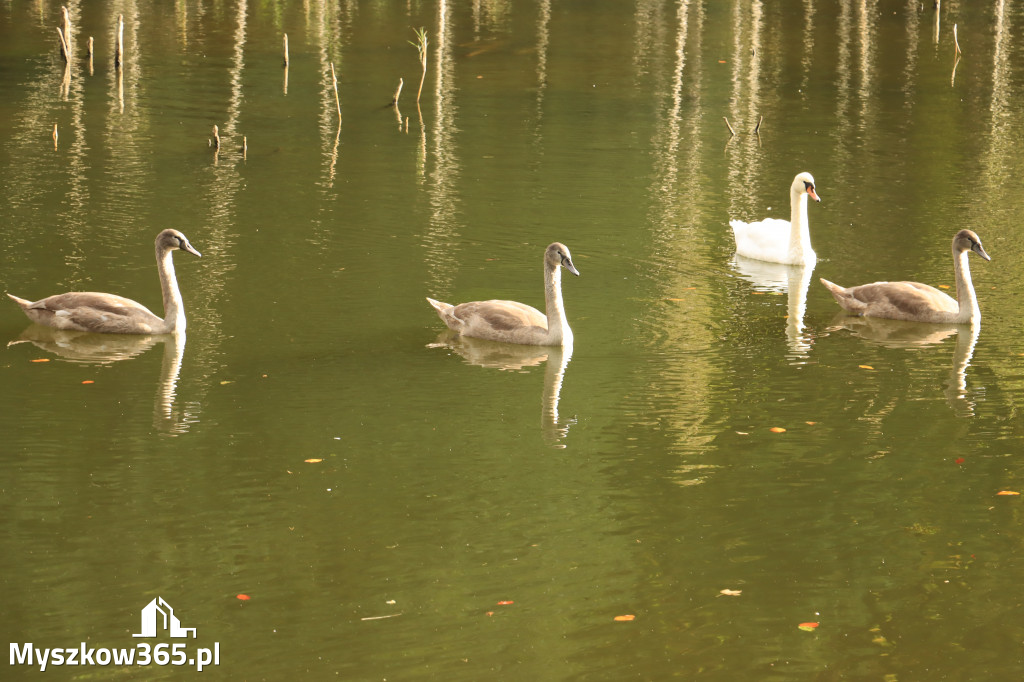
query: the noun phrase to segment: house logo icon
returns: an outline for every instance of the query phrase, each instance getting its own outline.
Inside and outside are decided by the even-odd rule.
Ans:
[[[135,637],[156,637],[158,629],[162,623],[162,629],[168,631],[170,637],[177,638],[187,638],[191,632],[191,638],[196,638],[196,628],[182,628],[178,618],[174,615],[173,608],[161,597],[156,597],[144,607],[141,613],[141,633],[131,635]]]

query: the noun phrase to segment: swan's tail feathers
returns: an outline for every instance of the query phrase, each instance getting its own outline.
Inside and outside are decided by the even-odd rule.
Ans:
[[[851,294],[849,290],[821,277],[820,282],[829,290],[835,300],[843,309],[852,314],[857,315],[863,314],[866,304]]]
[[[439,314],[443,314],[451,310],[453,306],[447,303],[441,302],[426,296],[426,299],[430,304]]]
[[[24,309],[30,306],[32,302],[15,296],[9,293],[8,292],[8,297],[10,298],[20,306]]]

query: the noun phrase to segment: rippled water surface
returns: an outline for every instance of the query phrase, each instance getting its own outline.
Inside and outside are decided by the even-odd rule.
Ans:
[[[161,643],[220,649],[214,679],[475,680],[1006,680],[1024,677],[1020,495],[1024,488],[1022,292],[1024,13],[1015,2],[777,2],[200,2],[70,3],[72,62],[67,70],[57,47],[62,6],[48,1],[0,5],[0,288],[31,300],[68,290],[114,291],[160,310],[151,243],[161,228],[180,228],[203,255],[174,257],[188,317],[187,338],[61,335],[31,326],[12,302],[0,307],[0,471],[0,628],[16,646],[125,648]],[[951,236],[965,226],[979,233],[992,260],[970,259],[984,320],[974,329],[845,318],[818,277],[848,285],[903,278],[952,288]],[[566,243],[582,276],[562,281],[573,348],[519,348],[451,336],[426,302],[507,298],[542,306],[541,254],[550,241]],[[822,202],[809,207],[815,269],[777,266],[735,257],[728,220],[788,216],[787,189],[797,171],[813,172]],[[49,666],[55,679],[179,679],[191,666]],[[144,607],[159,596],[197,637],[140,639]],[[419,80],[415,27],[427,31],[427,68],[418,106]],[[125,64],[112,65],[118,14],[124,17]],[[10,662],[0,678],[33,677],[29,665]]]

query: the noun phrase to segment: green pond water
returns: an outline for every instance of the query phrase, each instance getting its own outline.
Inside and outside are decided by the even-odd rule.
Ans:
[[[217,649],[203,677],[230,680],[1014,680],[1024,678],[1024,499],[999,492],[1024,492],[1024,276],[1024,10],[1016,3],[744,1],[207,2],[70,2],[71,68],[58,51],[59,2],[0,3],[0,289],[33,300],[72,289],[115,292],[160,310],[152,241],[162,228],[181,229],[203,255],[174,258],[188,318],[187,337],[64,336],[33,327],[10,300],[1,304],[0,408],[0,631],[11,648],[0,679],[178,679],[196,675],[195,665],[30,665],[14,660],[26,647],[115,649],[183,645],[187,659]],[[845,318],[818,277],[849,285],[889,279],[954,286],[949,241],[963,227],[977,231],[993,261],[970,260],[983,318],[973,329]],[[582,276],[562,281],[573,348],[520,348],[453,338],[426,302],[505,298],[542,306],[542,251],[553,240],[566,243]],[[798,171],[813,173],[822,202],[808,207],[816,268],[786,268],[736,258],[728,220],[788,216],[788,186]],[[146,606],[159,597],[193,636],[146,637]],[[118,14],[124,16],[124,65],[112,65]],[[417,27],[428,36],[425,82],[414,45]]]

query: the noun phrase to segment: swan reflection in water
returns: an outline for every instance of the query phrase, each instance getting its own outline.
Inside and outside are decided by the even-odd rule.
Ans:
[[[32,323],[18,338],[8,343],[8,347],[23,343],[30,343],[69,362],[97,365],[107,365],[139,356],[161,341],[164,347],[160,380],[155,398],[153,421],[155,429],[169,435],[186,433],[193,419],[175,410],[176,387],[182,363],[186,339],[185,333],[154,335],[100,334],[70,330],[59,330]]]
[[[734,254],[729,263],[740,277],[752,283],[758,291],[787,293],[786,335],[790,351],[799,358],[806,358],[811,346],[811,336],[804,331],[804,320],[808,290],[814,269],[814,264],[802,265],[787,265],[757,260]]]
[[[427,348],[447,348],[460,356],[469,364],[502,370],[520,370],[527,367],[536,367],[546,362],[542,398],[541,424],[544,441],[556,447],[565,448],[563,441],[567,436],[570,428],[576,421],[575,417],[560,421],[558,409],[559,397],[566,368],[572,356],[573,344],[545,347],[502,343],[466,337],[447,329],[439,335],[435,343],[428,344]]]
[[[975,402],[968,397],[966,375],[980,332],[980,324],[940,324],[851,316],[841,312],[826,331],[830,332],[845,328],[860,337],[888,348],[918,349],[939,344],[956,333],[956,343],[953,353],[952,364],[944,392],[948,405],[959,416],[974,416]]]

